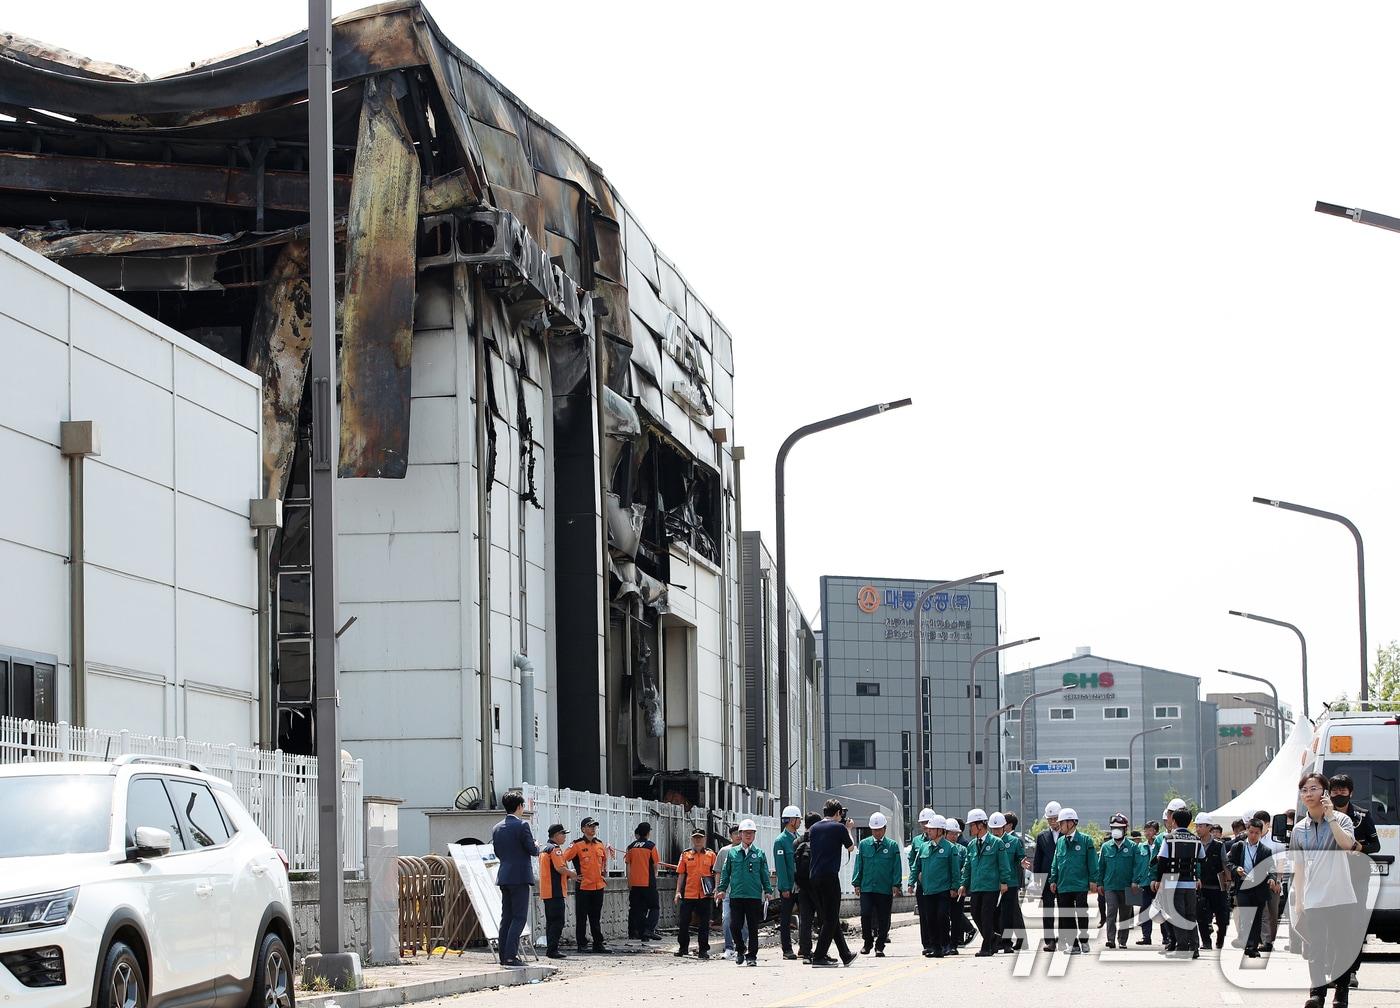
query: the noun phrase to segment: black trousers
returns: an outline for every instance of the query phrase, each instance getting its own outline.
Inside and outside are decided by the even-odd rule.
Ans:
[[[1242,925],[1247,921],[1247,934],[1244,938],[1245,950],[1254,951],[1258,950],[1264,921],[1268,911],[1268,899],[1272,894],[1263,884],[1250,888],[1240,888],[1236,890],[1236,903],[1240,910],[1240,921]]]
[[[1056,896],[1057,904],[1060,909],[1060,937],[1062,941],[1066,939],[1081,941],[1088,941],[1088,892],[1059,892]]]
[[[790,891],[790,895],[780,898],[780,910],[779,931],[781,948],[784,956],[792,956],[792,916],[794,908],[798,902],[798,894],[794,891]]]
[[[951,929],[951,911],[954,898],[947,892],[935,892],[921,897],[924,902],[924,915],[921,921],[921,938],[924,950],[942,954],[955,945]]]
[[[730,934],[737,958],[741,960],[755,960],[757,954],[759,939],[759,930],[763,917],[763,902],[761,898],[737,898],[730,896]],[[744,941],[745,925],[749,936],[749,943],[747,949]]]
[[[812,958],[816,961],[827,959],[833,940],[842,959],[850,958],[850,952],[841,929],[840,908],[841,899],[839,877],[834,874],[813,879],[812,883],[821,925],[819,934]]]
[[[1211,943],[1211,926],[1213,921],[1216,926],[1216,946],[1223,946],[1229,918],[1229,899],[1225,892],[1219,888],[1204,887],[1197,892],[1197,922],[1203,948],[1209,948]]]
[[[605,890],[586,890],[578,889],[575,896],[576,934],[577,945],[581,950],[586,947],[588,930],[591,925],[593,939],[592,944],[595,949],[603,949],[604,943],[601,921]]]
[[[1157,894],[1151,890],[1150,885],[1144,885],[1140,894],[1141,906],[1141,931],[1143,939],[1150,943],[1153,935],[1153,926],[1151,912],[1156,900]]]
[[[659,923],[659,893],[655,886],[630,886],[629,891],[629,913],[628,932],[630,938],[645,938],[654,933]]]
[[[526,925],[529,911],[528,907],[531,887],[527,884],[500,886],[501,898],[501,919],[498,931],[498,950],[501,963],[515,961],[518,957],[518,948],[522,932]]]
[[[968,919],[964,906],[964,900],[955,896],[950,898],[950,912],[952,943],[954,947],[960,946],[964,941],[978,933]]]
[[[809,881],[799,888],[797,895],[799,917],[798,934],[799,943],[798,954],[806,960],[811,957],[813,947],[814,929],[818,929],[819,910],[815,897],[813,884]]]
[[[561,895],[543,901],[545,914],[546,942],[546,951],[550,954],[557,953],[565,925],[565,898]]]
[[[1195,889],[1184,886],[1169,890],[1171,914],[1168,920],[1163,922],[1164,939],[1170,938],[1170,946],[1177,951],[1195,951],[1199,946],[1199,938],[1196,919],[1197,905],[1197,894]]]
[[[893,895],[889,892],[861,892],[860,897],[862,933],[864,945],[868,947],[874,944],[877,949],[882,949],[888,944],[892,913]]]
[[[980,951],[987,954],[995,953],[1000,944],[1000,924],[999,911],[1000,891],[993,892],[971,892],[971,903],[973,918],[982,938]]]
[[[708,955],[711,913],[715,902],[711,897],[703,897],[696,899],[681,899],[678,911],[679,952],[688,953],[692,922],[696,927],[698,952]]]
[[[1027,935],[1025,923],[1020,901],[1020,889],[1009,887],[999,900],[999,924],[1003,942],[1014,941],[1018,946],[1026,941]]]
[[[1042,911],[1043,940],[1052,941],[1056,938],[1056,914],[1057,898],[1055,894],[1050,891],[1050,885],[1047,879],[1043,884],[1043,888],[1040,902]]]

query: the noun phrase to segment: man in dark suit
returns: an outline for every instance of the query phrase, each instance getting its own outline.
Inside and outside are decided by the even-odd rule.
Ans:
[[[1248,934],[1245,940],[1245,957],[1259,958],[1260,933],[1271,894],[1278,892],[1279,885],[1272,861],[1272,851],[1262,840],[1266,827],[1263,820],[1255,818],[1248,823],[1245,839],[1233,844],[1226,854],[1229,875],[1233,878],[1235,895],[1242,919],[1249,918]]]
[[[1048,879],[1058,839],[1058,818],[1061,807],[1059,803],[1051,801],[1045,808],[1045,815],[1048,825],[1036,838],[1032,864],[1032,872],[1041,887],[1041,898],[1044,947],[1045,951],[1054,951],[1056,947],[1055,929],[1056,907],[1055,895],[1050,890]]]
[[[493,828],[492,841],[494,852],[499,861],[496,881],[501,890],[502,913],[499,929],[498,946],[501,965],[509,967],[521,967],[525,965],[518,957],[519,941],[527,920],[531,886],[533,881],[532,861],[540,854],[529,826],[516,814],[524,803],[522,793],[512,790],[503,795],[502,804],[508,815]]]

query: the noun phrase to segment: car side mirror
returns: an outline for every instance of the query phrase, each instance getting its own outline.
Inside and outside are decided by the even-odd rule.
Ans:
[[[166,855],[170,852],[172,844],[171,835],[165,830],[155,827],[143,826],[137,828],[135,832],[135,843],[129,852],[129,856],[133,859],[143,859],[160,857]]]

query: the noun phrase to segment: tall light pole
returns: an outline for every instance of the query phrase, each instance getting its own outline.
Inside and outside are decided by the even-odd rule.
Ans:
[[[1198,790],[1198,803],[1203,809],[1205,804],[1204,792],[1205,787],[1204,762],[1203,760],[1202,772]],[[1235,740],[1217,745],[1209,751],[1208,755],[1212,755],[1219,752],[1221,749],[1239,745],[1239,741]],[[1216,770],[1217,776],[1217,783],[1219,778],[1218,757]]]
[[[992,724],[1002,715],[1017,707],[1014,703],[999,708],[986,718],[983,735],[984,747],[984,754],[990,753],[990,735]],[[989,792],[991,761],[989,757],[984,755],[983,791],[981,807],[986,809]]]
[[[914,682],[916,725],[914,736],[916,744],[916,776],[920,807],[927,805],[928,790],[925,784],[925,757],[923,683],[923,639],[922,628],[924,604],[937,593],[951,590],[1003,574],[1001,569],[957,580],[938,583],[930,586],[920,593],[915,602],[914,655]]]
[[[1268,687],[1273,697],[1273,703],[1275,726],[1275,753],[1281,748],[1281,708],[1278,691],[1271,681],[1265,678],[1218,668],[1219,673],[1247,680],[1262,683]],[[1241,697],[1232,697],[1247,703],[1255,702]]]
[[[783,791],[788,790],[790,778],[788,706],[789,691],[788,672],[788,629],[786,567],[785,466],[788,455],[797,442],[813,434],[882,414],[890,410],[912,405],[912,399],[881,403],[805,425],[790,434],[780,446],[775,462],[775,498],[778,652],[779,726],[779,754],[783,775]],[[805,807],[805,802],[799,794],[796,804]],[[792,796],[783,796],[783,800],[790,801]]]
[[[1315,211],[1321,213],[1350,219],[1355,222],[1391,231],[1400,232],[1400,219],[1362,209],[1348,208],[1338,205],[1317,201],[1315,205]]]
[[[1027,706],[1033,701],[1039,698],[1071,690],[1077,687],[1070,685],[1062,685],[1054,688],[1032,693],[1025,698],[1020,705],[1018,716],[1018,727],[1017,731],[1019,747],[1020,770],[1020,794],[1017,812],[1021,819],[1029,824],[1035,822],[1035,816],[1027,820],[1024,808],[1025,784],[1027,772],[1025,756],[1025,749],[1026,721],[1025,714]]]
[[[341,769],[336,648],[335,493],[338,462],[337,379],[336,367],[333,206],[332,117],[333,53],[329,0],[308,0],[308,124],[310,233],[312,449],[312,564],[315,582],[312,611],[315,740],[318,763],[318,850],[320,957],[308,957],[306,969],[329,980],[342,991],[359,976],[358,955],[343,952],[343,873],[340,826]]]
[[[1129,776],[1129,810],[1128,815],[1130,824],[1137,821],[1135,817],[1135,768],[1132,756],[1133,747],[1137,740],[1149,734],[1171,730],[1174,725],[1168,724],[1163,726],[1147,729],[1131,737],[1128,748]],[[1144,758],[1146,744],[1144,741]]]
[[[1368,661],[1364,559],[1364,551],[1361,533],[1355,524],[1343,515],[1297,504],[1254,496],[1253,502],[1326,519],[1342,524],[1352,533],[1356,548],[1358,599],[1360,669],[1360,700],[1363,704],[1369,700]]]
[[[1251,620],[1287,628],[1293,631],[1299,641],[1301,653],[1302,683],[1302,717],[1310,719],[1308,680],[1308,664],[1306,639],[1301,631],[1296,625],[1283,621],[1246,612],[1230,610],[1229,614]]]
[[[991,646],[983,649],[975,654],[969,663],[968,697],[969,701],[969,758],[970,778],[969,809],[976,806],[976,781],[977,775],[975,759],[975,704],[976,694],[975,673],[976,667],[982,658],[1018,646],[1038,641],[1041,637],[1037,636]],[[984,761],[990,763],[990,752],[984,749]]]

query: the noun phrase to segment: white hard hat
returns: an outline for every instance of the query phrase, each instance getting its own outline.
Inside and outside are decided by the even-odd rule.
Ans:
[[[988,819],[988,824],[990,828],[1003,828],[1007,826],[1007,821],[1004,815],[1000,812],[994,812]]]
[[[918,822],[922,824],[926,824],[936,816],[935,812],[930,808],[925,808],[920,811],[918,818]]]
[[[977,808],[970,810],[965,820],[968,825],[975,823],[985,823],[988,819],[987,813],[984,810]]]
[[[959,833],[963,830],[961,826],[954,817],[949,817],[944,820],[944,829],[949,832]]]
[[[1078,814],[1073,808],[1063,808],[1060,810],[1059,819],[1062,821],[1078,821]]]
[[[1167,807],[1167,812],[1173,812],[1187,809],[1187,805],[1183,798],[1175,798],[1170,801]]]
[[[936,814],[926,823],[930,828],[942,830],[946,830],[947,826],[947,821],[945,817]]]
[[[802,811],[796,806],[790,805],[783,809],[781,818],[785,819],[798,818],[802,818]]]
[[[885,815],[879,812],[871,814],[869,821],[869,827],[873,829],[887,828],[887,820]]]
[[[745,819],[740,823],[739,828],[740,832],[751,831],[756,831],[757,828],[755,822],[751,819]]]
[[[1198,827],[1202,825],[1211,826],[1215,825],[1214,820],[1208,815],[1203,813],[1197,815],[1195,818],[1195,823]]]
[[[1045,806],[1044,814],[1047,819],[1052,818],[1057,818],[1061,810],[1061,806],[1058,802],[1052,801]]]

